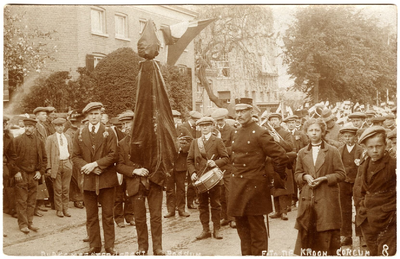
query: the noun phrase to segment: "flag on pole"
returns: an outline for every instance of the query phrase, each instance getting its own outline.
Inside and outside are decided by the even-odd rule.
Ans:
[[[167,65],[174,65],[183,52],[192,40],[207,26],[212,22],[217,19],[210,19],[195,21],[178,23],[170,26],[165,26],[160,29],[163,33],[166,45],[169,45],[168,50]]]

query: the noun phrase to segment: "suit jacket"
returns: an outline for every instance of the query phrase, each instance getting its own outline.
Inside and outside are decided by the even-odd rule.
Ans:
[[[217,127],[221,134],[221,137],[226,148],[229,156],[229,163],[222,167],[221,170],[225,171],[224,176],[224,178],[229,177],[230,177],[233,170],[232,161],[231,163],[232,147],[232,141],[234,136],[234,132],[235,130],[233,127],[226,123],[222,129],[221,129]]]
[[[187,170],[187,162],[186,162],[189,149],[190,148],[191,140],[187,139],[189,140],[187,140],[183,142],[178,141],[179,150],[177,154],[176,158],[174,162],[174,171],[181,172],[186,172]],[[176,129],[177,134],[178,138],[181,137],[188,137],[192,138],[192,136],[187,127],[183,127],[182,125],[178,125]]]
[[[266,215],[272,211],[272,206],[270,190],[270,183],[268,173],[265,168],[266,158],[271,157],[273,161],[273,170],[279,173],[284,179],[286,165],[288,161],[285,150],[273,140],[266,129],[253,122],[235,130],[232,142],[232,161],[233,169],[229,186],[230,190],[228,202],[228,214],[232,216],[255,215]]]
[[[197,131],[196,130],[195,128],[191,127],[189,123],[187,122],[185,122],[181,125],[184,127],[189,131],[192,137],[193,138],[197,138],[201,136],[201,132]]]
[[[47,157],[45,149],[44,143],[35,133],[33,136],[34,140],[35,139],[37,151],[38,151],[38,160],[36,166],[35,171],[40,171],[41,174],[44,175],[47,164]],[[17,172],[16,170],[15,174],[16,173],[22,170],[17,166],[22,162],[22,161],[25,156],[26,149],[29,148],[25,143],[26,139],[28,137],[25,133],[15,138],[15,143],[14,141],[17,157],[15,163]]]
[[[40,122],[38,121],[36,124],[36,128],[37,136],[44,142],[45,142],[48,135],[47,132],[46,126]]]
[[[197,139],[194,139],[191,144],[190,147],[187,158],[187,162],[188,170],[189,174],[191,175],[196,172],[199,178],[205,169],[206,170],[207,165],[207,161],[212,157],[218,167],[220,168],[225,165],[229,162],[228,154],[224,145],[222,139],[218,138],[211,134],[210,138],[208,140],[204,145],[206,152],[206,158],[202,156],[199,149]]]
[[[290,131],[291,136],[291,140],[293,144],[294,149],[292,150],[297,153],[301,150],[299,149],[301,149],[309,144],[309,140],[307,136],[302,132],[296,129],[295,130],[293,135]]]
[[[346,177],[345,182],[354,183],[355,179],[357,175],[357,170],[353,170],[355,171],[349,171],[351,172],[346,171]],[[355,145],[354,149],[355,147],[354,159],[361,159],[361,157],[363,153],[363,149],[360,145],[356,144]],[[341,156],[341,158],[343,158],[343,154],[344,148],[347,148],[345,144],[341,146],[338,149]]]
[[[47,138],[46,141],[45,147],[47,156],[47,165],[46,170],[51,169],[51,177],[54,178],[57,176],[58,171],[60,154],[58,141],[56,133],[54,133]],[[73,150],[72,145],[72,141],[69,135],[65,134],[64,135],[67,140],[68,147],[68,151],[71,157]]]
[[[396,220],[396,159],[392,158],[389,154],[386,154],[379,162],[379,164],[370,181],[371,182],[367,182],[368,166],[370,162],[370,158],[368,157],[363,161],[359,168],[359,173],[361,185],[360,192],[360,199],[358,209],[356,215],[356,225],[360,226],[367,218],[370,225],[382,230],[389,224],[393,216]]]
[[[11,133],[5,130],[3,136],[3,180],[6,180],[14,176],[16,172],[15,161],[17,157],[14,144],[14,138]]]
[[[340,141],[339,136],[340,132],[339,132],[341,127],[336,122],[333,127],[329,129],[327,128],[324,138],[329,144],[334,146],[337,148],[344,144]]]
[[[279,135],[283,138],[283,140],[281,139],[278,144],[282,146],[285,150],[287,152],[291,152],[293,149],[293,144],[291,140],[291,133],[286,130],[282,127],[277,127],[279,128],[275,128],[275,129]]]
[[[116,169],[114,165],[118,160],[117,140],[114,132],[110,129],[106,129],[104,125],[101,123],[93,143],[91,143],[90,131],[89,131],[88,126],[86,126],[76,132],[74,137],[73,144],[72,160],[75,166],[76,166],[80,169],[87,164],[96,161],[102,172],[99,176],[93,173],[88,174],[84,174],[83,190],[92,191],[97,191],[96,181],[98,181],[98,189],[116,187],[118,184]]]
[[[316,227],[317,231],[324,231],[336,229],[340,229],[341,225],[340,211],[339,190],[338,182],[345,180],[345,170],[338,150],[324,141],[318,154],[315,166],[313,161],[311,144],[300,150],[296,164],[295,179],[299,185],[303,186],[300,195],[298,213],[295,226],[296,229],[301,229],[309,225],[308,208],[312,206],[316,214]],[[308,186],[307,182],[302,179],[304,174],[309,174],[315,179],[326,175],[328,180],[321,183],[313,189]]]

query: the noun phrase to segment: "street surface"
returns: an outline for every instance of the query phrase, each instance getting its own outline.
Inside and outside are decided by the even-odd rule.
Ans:
[[[3,214],[3,231],[7,236],[3,238],[3,251],[4,255],[21,256],[62,255],[77,255],[88,250],[89,244],[82,241],[86,234],[85,220],[86,216],[85,209],[76,209],[71,201],[69,211],[72,217],[57,218],[54,209],[43,213],[43,217],[34,217],[34,224],[41,229],[36,233],[31,231],[28,235],[19,231],[16,219],[7,214]],[[187,210],[191,215],[187,218],[181,218],[177,212],[175,218],[162,219],[163,227],[163,248],[167,255],[219,256],[241,256],[240,241],[236,230],[226,226],[222,227],[223,240],[217,240],[213,238],[198,241],[194,238],[202,231],[198,210]],[[293,250],[297,235],[297,231],[294,226],[298,208],[294,208],[288,215],[289,220],[269,219],[270,234],[269,243],[269,255],[288,256],[293,256]],[[116,238],[115,249],[119,252],[129,256],[137,250],[137,239],[135,227],[128,225],[124,228],[115,227]],[[359,246],[358,239],[353,238],[356,251],[351,253],[357,255]],[[167,214],[164,194],[163,215]],[[148,254],[152,255],[151,238]],[[147,214],[149,228],[149,214]]]

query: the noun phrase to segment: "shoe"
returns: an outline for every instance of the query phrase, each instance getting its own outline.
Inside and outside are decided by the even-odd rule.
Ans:
[[[215,239],[223,239],[222,234],[221,234],[219,229],[215,229],[213,235]]]
[[[35,232],[36,232],[40,229],[38,227],[31,225],[29,225],[28,228],[29,229]]]
[[[208,230],[203,230],[201,234],[195,238],[198,240],[204,239],[206,238],[210,238],[211,236],[211,232]]]
[[[153,255],[161,255],[161,256],[165,255],[165,252],[160,249],[156,249],[158,250],[153,251]]]
[[[190,209],[197,209],[197,205],[196,207],[194,204],[190,204],[186,206]]]
[[[277,212],[274,213],[268,217],[272,218],[280,218],[281,217],[281,213],[275,213]]]
[[[232,228],[236,228],[236,222],[235,221],[231,221],[230,224],[231,229]]]
[[[89,242],[89,237],[87,236],[81,241],[85,242]]]
[[[49,203],[45,203],[45,207],[51,208],[51,204]]]
[[[125,228],[125,226],[124,222],[118,222],[117,225],[119,228]]]
[[[347,246],[352,245],[352,238],[350,237],[342,237],[342,239],[340,245],[343,246]]]
[[[71,217],[71,213],[70,215],[67,211],[65,211],[63,212],[64,216],[69,217]]]
[[[131,226],[136,226],[135,221],[134,219],[130,221],[129,224]]]
[[[360,238],[360,246],[363,247],[367,247],[366,241],[365,240],[363,236],[358,237]]]
[[[105,248],[105,251],[108,256],[108,254],[113,255],[118,255],[119,253],[118,252],[113,249],[115,248],[110,247],[112,248]]]
[[[37,208],[41,211],[47,212],[49,210],[45,208],[47,207],[41,207],[43,206]]]
[[[286,213],[282,213],[281,215],[281,219],[284,220],[288,220],[287,214]]]
[[[179,214],[179,216],[184,217],[189,217],[190,215],[190,214],[184,211],[180,211]]]
[[[35,211],[34,214],[36,216],[41,217],[44,215],[39,212],[40,211]]]
[[[135,252],[135,255],[138,256],[143,256],[147,255],[147,251],[143,250],[139,250]]]
[[[168,218],[175,217],[175,213],[168,213],[168,214],[164,216],[164,218]]]
[[[20,231],[26,234],[28,234],[30,232],[28,228],[26,227],[22,227],[24,228],[20,228]]]
[[[87,251],[83,253],[86,254],[91,255],[93,254],[100,253],[101,251],[101,247],[92,247]]]
[[[288,206],[287,208],[287,212],[291,212],[291,206]]]
[[[62,211],[57,211],[56,214],[58,217],[64,217],[64,215]]]
[[[74,205],[76,208],[83,209],[84,207],[82,203],[83,202],[74,202]]]
[[[222,225],[220,226],[226,226],[231,222],[229,220],[223,219],[222,219],[220,224]]]

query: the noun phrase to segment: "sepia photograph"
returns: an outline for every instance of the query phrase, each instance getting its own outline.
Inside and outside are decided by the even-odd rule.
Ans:
[[[396,4],[288,4],[246,3],[196,4],[94,3],[75,4],[3,3],[3,206],[3,255],[12,256],[249,256],[394,256],[397,252],[397,87],[398,11]]]

